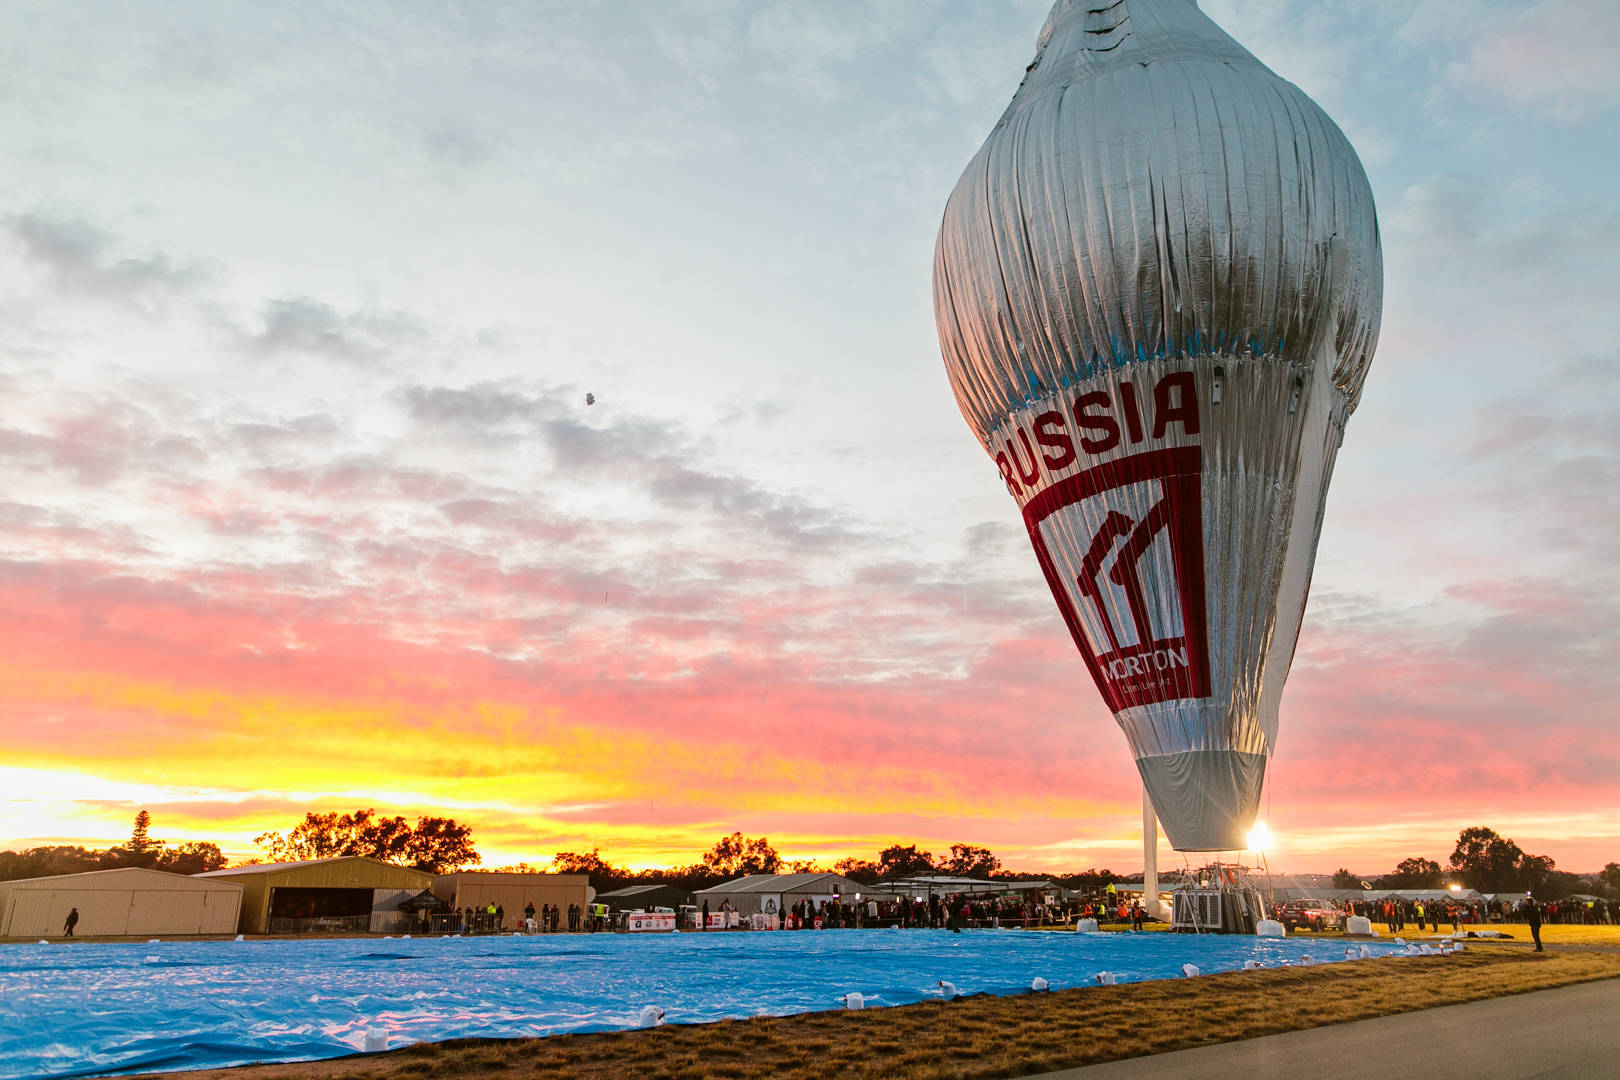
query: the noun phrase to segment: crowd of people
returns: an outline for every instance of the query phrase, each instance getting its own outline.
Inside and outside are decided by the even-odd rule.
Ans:
[[[1148,918],[1139,899],[1112,891],[1067,900],[1044,897],[1011,898],[966,894],[934,895],[881,900],[803,899],[785,907],[773,924],[785,930],[883,927],[948,929],[1071,926],[1083,918],[1141,929]],[[1550,902],[1408,897],[1389,897],[1345,901],[1337,905],[1347,914],[1361,915],[1393,932],[1449,928],[1454,932],[1495,923],[1575,923],[1620,925],[1620,900],[1573,898]],[[509,924],[504,908],[498,904],[434,914],[423,929],[456,933],[487,933],[521,928],[531,933],[600,932],[614,929],[614,913],[602,904],[542,905],[538,910],[529,902],[520,919]],[[675,925],[682,929],[706,929],[714,926],[707,901],[700,909],[684,909]],[[730,918],[731,904],[722,902],[723,926],[739,924]]]
[[[1506,922],[1526,923],[1531,921],[1552,923],[1620,925],[1620,900],[1570,898],[1542,903],[1528,897],[1515,903],[1499,899],[1473,900],[1386,897],[1379,899],[1348,901],[1345,906],[1349,913],[1364,916],[1396,933],[1412,925],[1421,931],[1431,927],[1437,931],[1448,924],[1455,933],[1466,927]]]
[[[606,930],[607,912],[605,905],[582,905],[571,903],[565,908],[561,905],[542,904],[538,911],[530,901],[524,908],[521,921],[509,922],[503,905],[491,902],[483,908],[465,907],[445,913],[425,913],[423,929],[437,932],[460,933],[489,933],[520,929],[534,933],[591,932]]]
[[[807,899],[791,904],[783,914],[782,928],[791,930],[878,927],[948,929],[987,928],[1019,926],[1028,928],[1071,925],[1080,917],[1129,924],[1139,930],[1146,918],[1140,902],[1113,895],[1046,902],[1036,898],[988,897],[981,894],[936,894],[923,897],[908,897],[852,903],[838,899],[820,902]]]

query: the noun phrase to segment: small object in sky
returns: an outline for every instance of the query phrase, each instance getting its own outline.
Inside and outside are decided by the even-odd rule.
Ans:
[[[593,393],[588,392],[585,397],[585,402],[587,406],[594,405],[595,401],[595,398]]]

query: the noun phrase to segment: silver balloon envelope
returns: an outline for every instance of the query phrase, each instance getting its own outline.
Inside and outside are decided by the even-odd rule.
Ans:
[[[1332,467],[1376,344],[1382,297],[1381,257],[1372,192],[1347,138],[1308,96],[1267,69],[1187,0],[1061,0],[1051,12],[1022,86],[950,196],[936,247],[933,289],[939,340],[959,407],[1017,501],[1040,567],[1095,685],[1127,736],[1148,794],[1173,846],[1181,850],[1240,850],[1257,811],[1268,758],[1276,743],[1279,703],[1301,625]]]

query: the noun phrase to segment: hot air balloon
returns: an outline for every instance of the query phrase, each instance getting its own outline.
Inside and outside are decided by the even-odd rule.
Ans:
[[[1301,625],[1332,467],[1377,343],[1383,269],[1373,200],[1363,169],[1345,136],[1309,97],[1260,63],[1188,0],[1058,0],[1038,38],[1035,58],[1013,100],[951,193],[937,241],[933,289],[941,350],[959,408],[1018,504],[1039,565],[1096,687],[1127,736],[1146,791],[1172,845],[1179,850],[1239,850],[1254,819],[1277,734],[1279,702]]]

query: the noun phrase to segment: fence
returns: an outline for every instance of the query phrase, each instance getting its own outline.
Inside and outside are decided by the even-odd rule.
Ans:
[[[479,933],[495,933],[507,929],[524,929],[522,912],[499,915],[480,912],[467,914],[459,913],[436,914],[430,915],[428,928],[429,932],[474,934]]]
[[[325,916],[309,918],[294,918],[272,917],[268,919],[267,931],[272,934],[335,933],[367,932],[370,927],[371,915]]]

